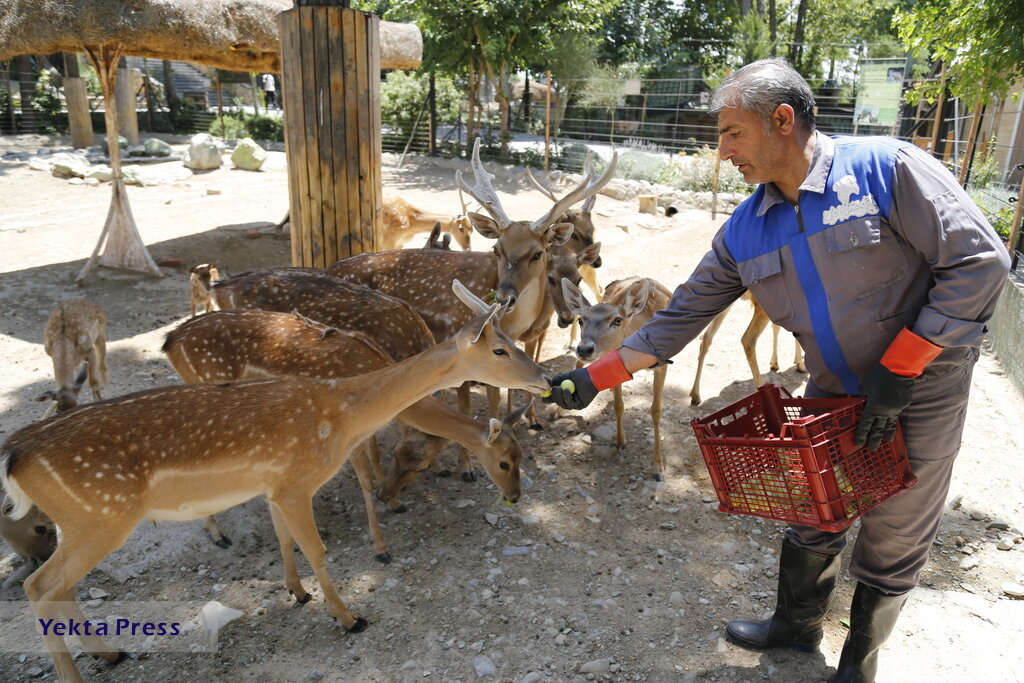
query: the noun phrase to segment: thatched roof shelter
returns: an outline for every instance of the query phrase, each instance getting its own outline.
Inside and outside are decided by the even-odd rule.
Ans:
[[[85,52],[86,46],[97,47],[117,45],[119,54],[160,59],[177,59],[235,71],[280,71],[278,13],[293,7],[293,0],[0,0],[0,61],[24,54],[49,54],[57,52]],[[381,68],[413,69],[418,67],[422,56],[422,36],[414,25],[380,22]]]

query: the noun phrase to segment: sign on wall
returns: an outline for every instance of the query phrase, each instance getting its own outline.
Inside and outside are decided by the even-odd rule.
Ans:
[[[894,128],[897,124],[901,101],[906,62],[905,58],[889,58],[891,59],[863,60],[860,65],[859,87],[854,112],[854,123],[855,129],[860,126],[884,126]]]

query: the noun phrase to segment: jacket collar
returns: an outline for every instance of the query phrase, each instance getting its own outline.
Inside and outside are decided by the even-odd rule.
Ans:
[[[815,130],[815,145],[807,175],[798,190],[825,194],[826,184],[834,156],[835,143],[831,138]],[[780,190],[772,183],[764,183],[760,186],[763,190],[763,195],[756,214],[759,217],[763,216],[768,210],[777,204],[787,202]]]

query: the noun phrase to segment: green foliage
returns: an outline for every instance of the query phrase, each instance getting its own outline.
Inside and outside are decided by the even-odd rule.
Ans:
[[[207,130],[209,134],[227,139],[240,139],[248,137],[254,140],[279,142],[283,140],[283,125],[280,119],[268,116],[247,115],[243,113],[236,114],[226,114],[213,120]]]
[[[46,70],[41,70],[36,86],[36,91],[31,103],[32,108],[38,113],[41,126],[47,133],[56,134],[66,132],[67,128],[66,121],[59,120],[63,105],[58,88],[52,82],[50,72]]]
[[[429,74],[421,72],[392,71],[380,87],[382,120],[390,125],[395,125],[405,133],[409,133],[429,91]],[[458,115],[460,94],[451,78],[440,76],[435,78],[435,98],[438,118],[443,121],[454,121]],[[425,122],[425,112],[421,125]]]
[[[678,153],[671,158],[659,181],[680,190],[701,191],[712,191],[714,184],[715,169],[718,164],[718,151],[705,145],[694,154]],[[752,189],[743,179],[741,174],[730,164],[724,162],[719,165],[718,190],[724,192],[749,193]]]
[[[916,52],[926,52],[934,60],[941,60],[946,64],[950,92],[955,97],[962,97],[973,103],[993,95],[1005,97],[1011,84],[1024,76],[1024,12],[1019,1],[993,0],[919,0],[911,9],[897,12],[895,20],[901,38],[908,47]],[[920,83],[914,92],[914,103],[921,96],[932,102],[938,97],[939,83]]]
[[[179,102],[178,107],[170,112],[171,126],[174,133],[190,133],[194,131],[200,110],[199,104],[189,99],[184,99]]]

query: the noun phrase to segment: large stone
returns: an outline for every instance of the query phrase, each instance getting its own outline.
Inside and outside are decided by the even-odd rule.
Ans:
[[[143,146],[148,156],[159,156],[157,157],[168,156],[171,154],[172,150],[170,145],[164,141],[156,138],[149,138],[144,141]]]
[[[89,167],[84,177],[87,179],[94,179],[100,182],[110,182],[113,176],[113,172],[111,168],[104,164],[99,164]]]
[[[254,141],[250,138],[243,138],[237,145],[231,157],[233,164],[240,169],[252,171],[258,171],[267,159],[267,152]]]
[[[130,145],[127,149],[127,155],[130,157],[140,157],[147,156],[146,148],[142,145]]]
[[[194,170],[211,170],[219,168],[222,162],[221,155],[222,149],[208,133],[198,133],[191,138],[189,149],[184,153],[183,162],[185,167]]]
[[[118,138],[118,146],[123,150],[127,149],[129,145],[128,139],[123,136],[119,135]],[[109,137],[104,136],[104,151],[107,151],[109,148]]]
[[[81,178],[85,176],[89,169],[90,163],[84,158],[74,154],[62,152],[51,156],[48,160],[51,165],[53,175],[62,178],[70,178],[74,177]]]

